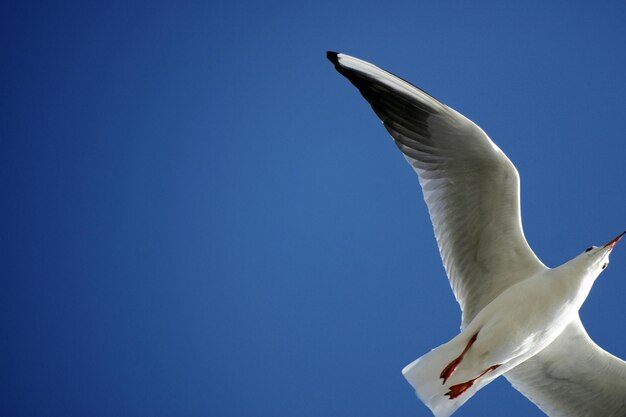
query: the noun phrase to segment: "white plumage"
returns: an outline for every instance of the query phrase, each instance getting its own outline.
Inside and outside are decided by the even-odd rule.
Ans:
[[[433,225],[441,256],[453,290],[462,311],[461,333],[450,341],[426,354],[404,368],[403,373],[420,398],[437,417],[447,417],[484,386],[502,374],[519,390],[551,417],[626,417],[626,363],[599,348],[588,336],[578,316],[578,311],[597,277],[608,263],[609,254],[622,235],[601,247],[594,247],[558,268],[548,269],[536,256],[525,239],[521,223],[518,174],[513,164],[479,127],[462,115],[405,81],[371,64],[344,54],[329,52],[328,57],[338,70],[354,84],[370,104],[418,175]]]

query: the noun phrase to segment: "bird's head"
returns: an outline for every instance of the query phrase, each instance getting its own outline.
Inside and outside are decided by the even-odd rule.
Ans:
[[[625,231],[615,238],[603,246],[599,247],[595,246],[588,247],[579,257],[587,264],[589,270],[597,277],[609,264],[609,256],[615,246],[622,238],[626,233]]]

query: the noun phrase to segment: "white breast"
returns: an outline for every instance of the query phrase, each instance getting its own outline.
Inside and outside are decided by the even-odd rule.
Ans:
[[[470,334],[479,333],[475,347],[482,359],[477,367],[508,363],[515,359],[516,364],[534,355],[550,344],[576,316],[589,290],[585,285],[580,284],[585,281],[578,277],[572,276],[572,272],[565,267],[544,271],[507,289],[483,309],[462,333]],[[512,365],[505,368],[511,369]]]

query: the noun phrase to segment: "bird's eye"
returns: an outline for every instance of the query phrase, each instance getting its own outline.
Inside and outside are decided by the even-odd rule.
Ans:
[[[594,248],[592,247],[590,247],[586,249],[585,252],[588,252]]]
[[[602,265],[602,270],[604,270],[607,266],[609,264],[606,263]]]

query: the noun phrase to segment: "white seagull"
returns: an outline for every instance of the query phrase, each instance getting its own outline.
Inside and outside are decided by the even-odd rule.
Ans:
[[[609,262],[609,255],[624,233],[603,246],[592,246],[568,262],[554,269],[547,268],[529,247],[523,232],[520,214],[519,176],[515,167],[507,157],[476,124],[411,84],[369,63],[344,54],[328,52],[327,56],[337,70],[356,86],[381,120],[418,176],[428,208],[442,259],[453,291],[462,311],[461,334],[406,366],[402,372],[419,397],[437,417],[448,417],[480,389],[499,376],[504,375],[512,385],[551,417],[626,417],[626,362],[603,350],[592,341],[581,322],[578,312],[596,279]]]

